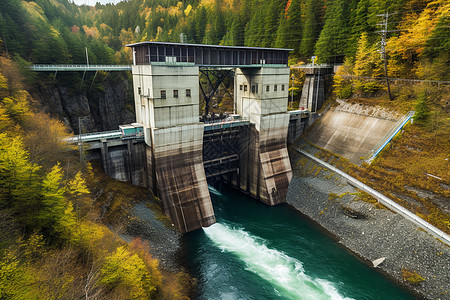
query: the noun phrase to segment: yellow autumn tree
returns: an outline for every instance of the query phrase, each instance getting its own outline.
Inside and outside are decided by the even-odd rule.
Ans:
[[[376,45],[370,44],[368,40],[367,33],[363,33],[358,41],[358,45],[356,54],[355,61],[353,68],[354,75],[358,77],[378,77],[383,75],[382,61],[378,52],[377,53]],[[382,86],[375,81],[369,80],[365,78],[359,78],[355,80],[355,91],[362,93],[372,93],[378,90]]]
[[[121,246],[112,254],[104,259],[104,263],[101,269],[101,276],[100,283],[106,286],[117,295],[120,294],[123,298],[132,299],[140,299],[149,298],[152,292],[156,289],[156,285],[152,282],[151,277],[142,259],[136,254],[132,254],[125,246]]]

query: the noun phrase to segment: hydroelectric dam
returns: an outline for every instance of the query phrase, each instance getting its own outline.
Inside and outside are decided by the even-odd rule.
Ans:
[[[133,51],[132,71],[136,118],[134,125],[139,130],[139,134],[131,136],[124,134],[125,126],[120,131],[89,134],[73,139],[88,145],[86,159],[100,159],[107,175],[113,178],[149,188],[162,200],[163,208],[179,232],[189,232],[202,227],[207,227],[216,222],[206,179],[219,177],[270,206],[285,202],[292,171],[286,146],[288,141],[292,142],[302,134],[310,119],[309,110],[287,111],[290,69],[288,65],[289,49],[238,47],[154,42],[143,42],[128,45]],[[210,122],[200,122],[200,92],[205,93],[199,82],[199,73],[205,70],[234,71],[234,113],[229,118]],[[308,98],[317,99],[314,93],[323,93],[323,87],[316,87]]]

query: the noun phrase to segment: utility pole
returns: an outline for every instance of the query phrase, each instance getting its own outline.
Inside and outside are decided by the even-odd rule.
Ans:
[[[388,24],[389,12],[387,12],[384,14],[376,15],[383,17],[383,19],[382,23],[376,25],[382,26],[382,30],[377,33],[381,33],[382,37],[381,44],[381,49],[380,54],[381,52],[381,58],[383,59],[384,63],[385,76],[386,80],[389,98],[391,100],[393,100],[391,93],[389,79],[388,77],[387,62],[386,46],[387,42],[386,41],[387,37],[387,33],[393,31],[388,31]]]
[[[292,75],[291,80],[292,84],[291,85],[291,101],[290,106],[288,103],[288,107],[290,107],[292,105],[293,107],[294,97],[293,99],[294,83],[294,79],[295,79],[294,75]]]

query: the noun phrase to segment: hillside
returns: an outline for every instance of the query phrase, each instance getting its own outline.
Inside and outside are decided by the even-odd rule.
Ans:
[[[127,244],[122,240],[123,232],[115,227],[127,227],[129,217],[127,208],[139,201],[151,202],[155,199],[149,191],[107,178],[100,168],[93,168],[90,164],[84,165],[78,161],[77,154],[70,151],[62,140],[68,134],[62,123],[45,114],[24,88],[17,64],[4,57],[0,57],[0,235],[0,299],[77,299],[81,298],[114,299],[148,298],[157,299],[185,299],[191,287],[189,276],[183,273],[169,272],[160,268],[158,260],[152,257],[149,245],[137,237]],[[107,225],[116,229],[110,230]]]

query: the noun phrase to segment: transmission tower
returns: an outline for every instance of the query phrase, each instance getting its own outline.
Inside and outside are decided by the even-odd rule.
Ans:
[[[387,86],[389,98],[391,100],[393,100],[391,93],[389,79],[388,77],[387,62],[386,46],[387,34],[394,31],[388,31],[388,25],[389,11],[384,14],[376,15],[382,17],[383,17],[383,21],[376,25],[381,26],[381,30],[376,32],[380,33],[382,38],[381,43],[381,51],[380,49],[381,57],[384,62],[385,77],[386,79]],[[395,14],[397,13],[391,13],[391,15]]]

